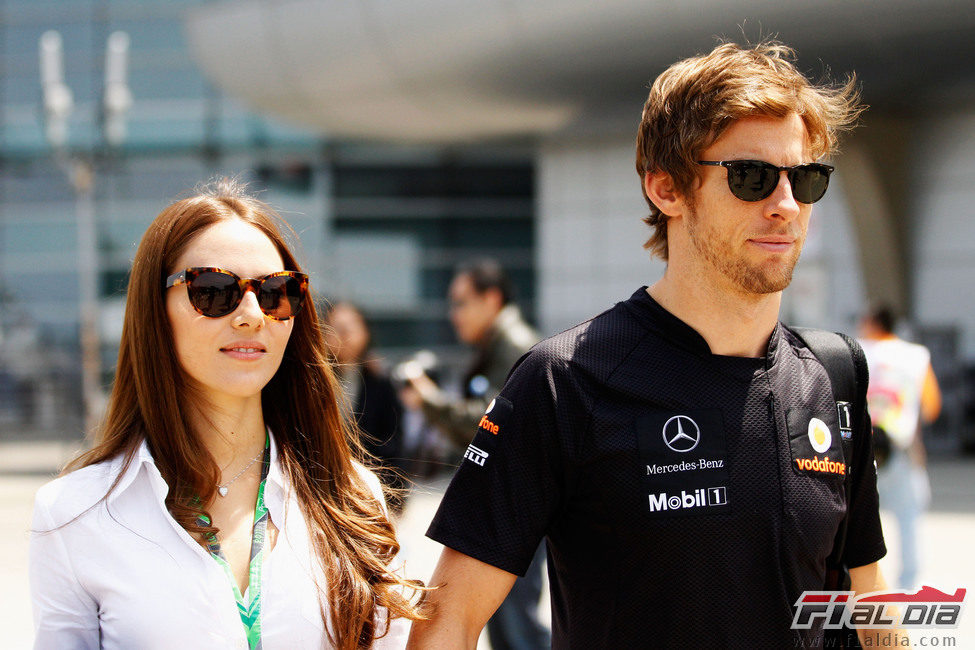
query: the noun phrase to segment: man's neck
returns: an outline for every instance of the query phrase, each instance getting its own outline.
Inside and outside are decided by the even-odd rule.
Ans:
[[[749,294],[718,289],[708,283],[683,281],[678,278],[679,274],[666,272],[662,279],[647,289],[650,296],[665,309],[691,327],[704,338],[713,354],[719,355],[757,358],[765,356],[769,340],[777,322],[782,292],[767,294]]]

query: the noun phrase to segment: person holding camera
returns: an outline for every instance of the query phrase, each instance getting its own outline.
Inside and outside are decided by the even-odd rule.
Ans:
[[[421,408],[426,419],[459,446],[467,446],[503,384],[511,368],[539,339],[538,335],[523,319],[519,309],[512,301],[512,284],[498,261],[483,259],[458,268],[449,288],[450,319],[458,338],[476,349],[476,354],[464,377],[462,395],[454,398],[441,390],[417,364],[412,364],[406,373],[413,396],[406,390],[406,401],[412,400]],[[539,545],[524,577],[518,579],[504,601],[486,625],[493,650],[549,648],[550,632],[538,619],[538,603],[541,594],[545,547]],[[477,453],[469,447],[464,455]]]

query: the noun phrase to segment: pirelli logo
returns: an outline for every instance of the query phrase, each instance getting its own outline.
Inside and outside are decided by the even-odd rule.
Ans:
[[[464,454],[464,458],[471,461],[477,465],[483,467],[489,455],[487,452],[471,444],[468,447]]]

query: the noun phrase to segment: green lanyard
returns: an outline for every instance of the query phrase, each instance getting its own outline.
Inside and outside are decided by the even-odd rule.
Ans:
[[[216,535],[211,534],[207,536],[207,548],[211,555],[223,568],[231,584],[250,650],[262,650],[261,633],[261,608],[262,576],[266,534],[269,516],[264,499],[265,482],[269,471],[270,459],[269,436],[265,445],[260,484],[256,502],[249,570],[248,601],[240,591],[230,566],[221,549]],[[211,522],[208,516],[202,515],[198,519],[198,525],[209,526]]]

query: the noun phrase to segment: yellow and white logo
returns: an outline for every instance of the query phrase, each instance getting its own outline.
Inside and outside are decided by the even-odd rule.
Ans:
[[[832,440],[832,436],[828,427],[824,422],[817,418],[812,418],[809,423],[808,428],[808,438],[814,450],[818,453],[824,453],[830,448]]]

